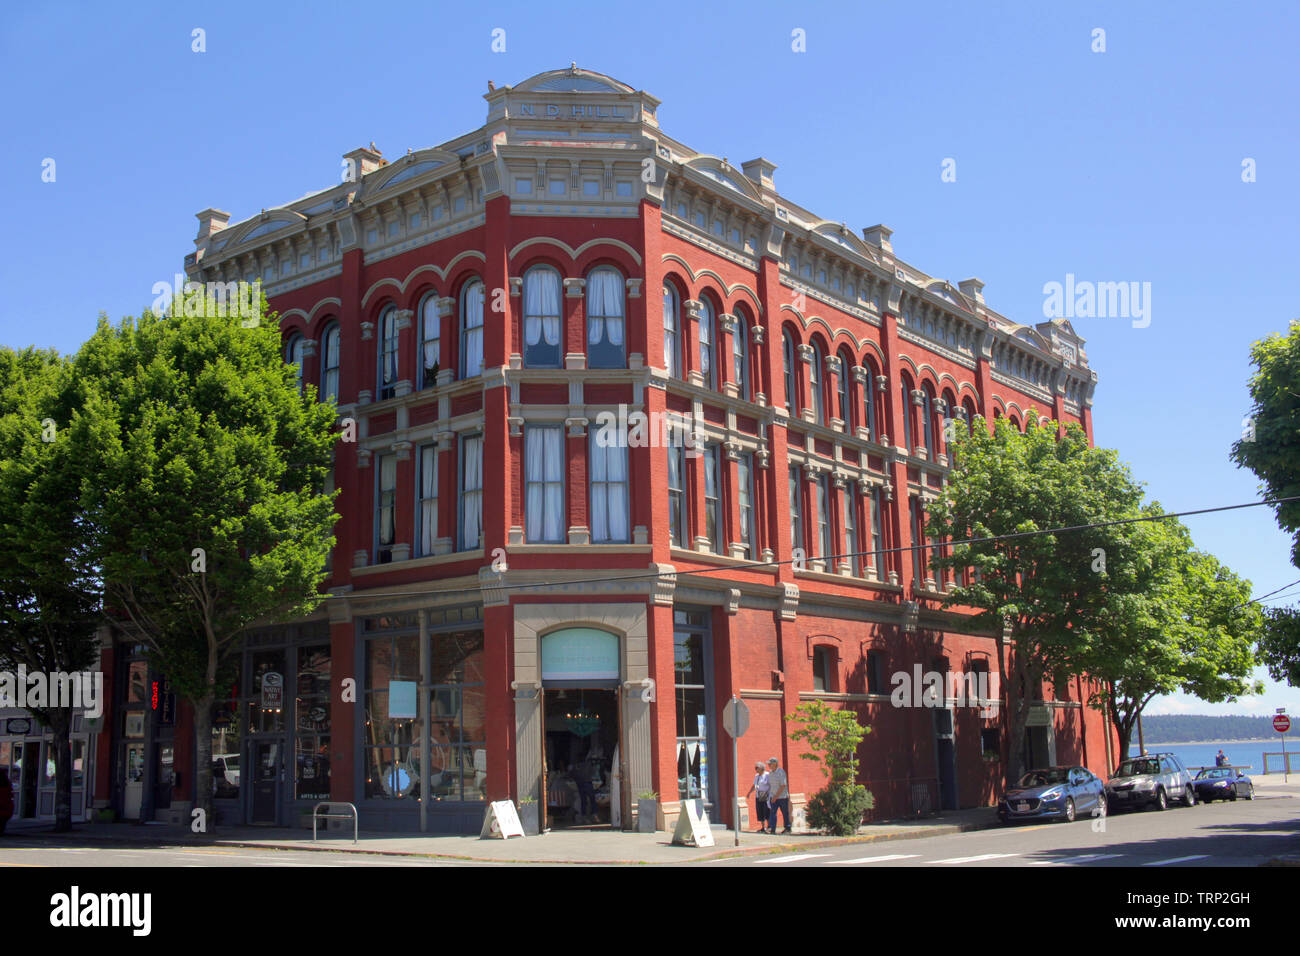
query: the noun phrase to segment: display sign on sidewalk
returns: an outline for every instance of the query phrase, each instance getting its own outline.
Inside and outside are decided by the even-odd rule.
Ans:
[[[512,836],[526,836],[513,802],[507,800],[491,803],[487,808],[483,825],[480,835],[481,839],[494,838],[507,839]]]
[[[707,815],[698,808],[703,801],[688,799],[681,802],[681,808],[672,840],[672,845],[691,845],[699,847],[707,847],[715,845]]]

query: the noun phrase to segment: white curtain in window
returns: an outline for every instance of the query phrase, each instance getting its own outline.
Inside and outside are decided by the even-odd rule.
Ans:
[[[396,319],[395,310],[389,309],[384,315],[382,322],[383,360],[382,372],[383,376],[382,383],[388,385],[396,382],[398,377],[398,331],[396,327]]]
[[[324,335],[322,365],[324,372],[324,378],[322,383],[323,399],[338,399],[339,355],[340,332],[338,326],[332,326]]]
[[[532,346],[537,345],[544,338],[547,345],[554,346],[560,343],[560,279],[558,273],[550,269],[534,269],[528,273],[525,279],[524,298],[525,336],[526,344]]]
[[[484,285],[476,280],[467,289],[464,296],[464,312],[462,322],[464,333],[464,367],[461,377],[468,378],[481,374],[483,366],[483,327]]]
[[[564,471],[563,429],[559,426],[534,426],[527,429],[526,446],[526,534],[529,541],[562,541],[564,537],[563,479]]]
[[[675,293],[665,285],[663,296],[664,356],[664,367],[670,377],[679,377],[677,358],[677,303]]]
[[[379,541],[380,545],[391,545],[395,540],[395,519],[394,496],[396,484],[396,458],[392,455],[386,455],[381,458],[380,473],[380,520]]]
[[[463,479],[462,522],[462,545],[464,549],[471,550],[478,547],[482,528],[482,438],[478,436],[464,439],[462,446],[463,461],[462,466]]]
[[[592,540],[596,542],[629,541],[628,486],[628,456],[626,447],[616,445],[604,446],[594,441],[591,445],[592,515]]]
[[[437,450],[435,445],[422,446],[420,469],[421,526],[420,531],[420,552],[423,556],[432,554],[437,533]]]
[[[703,302],[700,317],[698,322],[700,350],[700,369],[706,384],[711,382],[711,372],[713,361],[713,339],[714,317],[713,309],[708,302]]]
[[[302,386],[302,375],[304,344],[304,339],[296,334],[290,343],[288,350],[288,362],[295,366],[295,378],[297,387],[301,392]]]
[[[424,301],[422,308],[423,369],[429,369],[440,363],[440,319],[437,307],[437,295],[430,295]],[[430,382],[425,384],[434,384]]]
[[[595,345],[607,339],[611,346],[622,347],[624,340],[623,294],[624,283],[620,274],[608,269],[593,271],[588,278],[587,287],[588,344]]]

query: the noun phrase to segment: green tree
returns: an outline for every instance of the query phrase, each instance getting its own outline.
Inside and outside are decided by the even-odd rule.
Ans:
[[[81,453],[69,429],[74,401],[69,363],[52,351],[0,349],[0,668],[10,670],[22,663],[31,672],[90,675],[98,661],[99,586],[79,505]],[[70,735],[75,706],[49,697],[46,706],[27,707],[52,732],[55,768],[55,831],[72,828],[72,761]]]
[[[1274,680],[1284,681],[1290,685],[1300,687],[1300,608],[1271,608],[1264,611],[1264,628],[1259,644],[1259,655]]]
[[[310,385],[300,394],[296,370],[283,362],[276,323],[222,317],[216,308],[187,309],[187,315],[146,315],[113,327],[105,319],[76,357],[77,375],[85,391],[83,413],[75,423],[92,453],[93,474],[82,488],[86,512],[93,524],[104,578],[106,606],[126,619],[178,693],[194,705],[198,806],[211,812],[211,726],[214,700],[232,678],[242,637],[250,626],[298,617],[318,607],[335,514],[322,486],[333,458],[335,406],[318,403]]]
[[[975,609],[971,624],[993,634],[1008,632],[1012,643],[1006,686],[1010,747],[1007,778],[1012,782],[1023,773],[1024,742],[1030,709],[1041,696],[1044,679],[1078,672],[1075,662],[1109,599],[1107,591],[1118,562],[1131,558],[1132,525],[1090,527],[1133,514],[1141,501],[1141,488],[1112,450],[1091,447],[1084,430],[1071,423],[1061,435],[1059,423],[1038,424],[1038,414],[1031,408],[1024,434],[1000,419],[991,434],[978,416],[969,435],[957,428],[952,447],[955,463],[944,491],[928,509],[927,535],[954,543],[932,560],[932,566],[957,571],[961,577],[945,597],[944,607],[964,606]],[[1082,530],[989,540],[980,539],[1083,526]]]
[[[818,699],[798,706],[785,720],[803,723],[801,727],[790,734],[791,741],[805,741],[809,749],[800,756],[821,766],[827,778],[827,784],[810,799],[807,809],[808,820],[811,826],[841,835],[853,834],[861,822],[863,813],[874,805],[872,795],[857,782],[859,762],[856,750],[871,728],[862,727],[853,711],[834,709]]]
[[[1101,684],[1090,703],[1106,712],[1120,738],[1120,756],[1127,753],[1139,715],[1154,697],[1180,690],[1210,702],[1232,700],[1255,689],[1248,679],[1254,661],[1252,647],[1260,634],[1261,618],[1257,605],[1249,604],[1249,582],[1242,581],[1212,556],[1194,550],[1188,529],[1174,518],[1134,523],[1129,545],[1134,549],[1128,560],[1114,562],[1107,602],[1072,664]],[[1157,502],[1142,509],[1148,517],[1164,514]]]
[[[1254,343],[1251,349],[1251,362],[1255,369],[1248,383],[1253,405],[1244,426],[1242,438],[1233,444],[1230,457],[1238,466],[1251,469],[1261,481],[1262,490],[1271,500],[1300,496],[1300,319],[1291,323],[1286,335],[1276,333]],[[1273,506],[1279,526],[1293,535],[1291,559],[1294,566],[1300,567],[1300,500]]]

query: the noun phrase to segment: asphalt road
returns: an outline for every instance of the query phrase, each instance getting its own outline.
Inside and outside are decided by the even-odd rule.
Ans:
[[[109,846],[68,847],[65,840],[43,840],[38,837],[17,839],[2,837],[0,841],[0,867],[24,866],[113,868],[126,867],[356,867],[431,866],[440,867],[464,865],[462,861],[317,851],[282,851],[269,849],[232,847],[192,848],[159,846],[126,848]],[[490,862],[474,865],[498,865]]]
[[[1300,798],[1289,794],[1258,794],[1254,801],[1218,802],[1187,807],[1176,806],[1162,812],[1150,810],[1118,813],[1100,820],[1082,819],[1072,824],[1057,823],[1029,824],[924,839],[852,844],[774,855],[700,862],[699,866],[754,866],[774,868],[793,866],[824,866],[838,869],[860,867],[1049,867],[1053,866],[1110,867],[1200,867],[1255,866],[1281,854],[1300,854]]]

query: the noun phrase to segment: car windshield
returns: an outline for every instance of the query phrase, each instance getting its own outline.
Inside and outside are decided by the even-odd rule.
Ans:
[[[1225,778],[1229,776],[1231,772],[1226,769],[1207,769],[1199,772],[1196,779],[1210,779]]]
[[[1019,785],[1026,788],[1046,786],[1067,782],[1067,770],[1058,768],[1045,770],[1037,770],[1026,773],[1019,781]]]
[[[1122,763],[1117,771],[1115,776],[1124,777],[1145,774],[1159,774],[1159,763],[1156,759],[1143,759],[1127,760]]]

